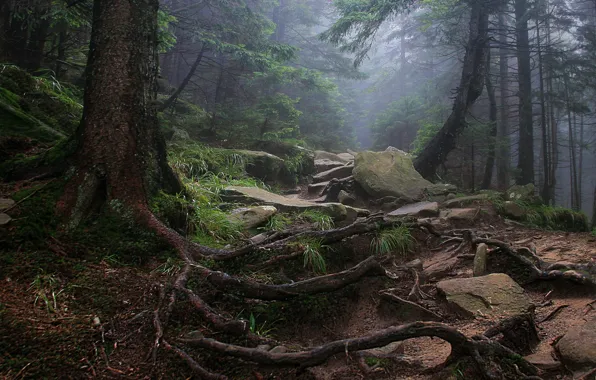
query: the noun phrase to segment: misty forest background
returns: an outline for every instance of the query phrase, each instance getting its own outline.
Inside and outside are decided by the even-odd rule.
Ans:
[[[210,145],[229,148],[252,147],[258,142],[275,140],[331,151],[397,148],[418,155],[444,124],[451,111],[460,80],[471,27],[469,4],[453,0],[424,0],[415,3],[380,0],[294,0],[262,1],[240,0],[162,0],[159,13],[160,67],[158,106],[161,128],[168,137],[183,135]],[[505,189],[512,184],[534,183],[545,203],[581,210],[592,216],[596,194],[596,100],[596,3],[592,0],[517,0],[498,4],[487,1],[482,4],[488,11],[488,62],[481,95],[468,110],[464,128],[457,138],[457,143],[437,172],[442,181],[452,183],[464,190],[487,188]],[[92,7],[91,1],[13,0],[3,2],[0,9],[0,63],[15,64],[62,87],[54,90],[81,96],[91,29]]]

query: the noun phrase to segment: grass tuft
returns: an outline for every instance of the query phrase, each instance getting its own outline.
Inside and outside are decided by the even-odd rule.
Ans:
[[[390,253],[403,255],[407,253],[412,246],[413,242],[413,238],[408,227],[404,225],[399,226],[379,232],[375,238],[371,241],[371,247],[375,254],[390,254]]]

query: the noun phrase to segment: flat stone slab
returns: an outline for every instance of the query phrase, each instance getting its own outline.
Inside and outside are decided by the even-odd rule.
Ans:
[[[223,190],[222,197],[226,200],[236,201],[247,204],[258,204],[271,205],[281,211],[289,211],[300,212],[312,209],[320,211],[332,217],[337,220],[343,220],[349,217],[356,216],[366,216],[369,214],[368,210],[358,209],[338,203],[316,203],[300,199],[293,199],[269,192],[261,188],[253,187],[229,186]]]
[[[561,357],[562,362],[567,366],[574,369],[579,369],[592,367],[596,366],[596,317],[591,317],[585,324],[571,328],[565,334],[558,342],[556,346]]]
[[[351,159],[347,159],[345,155],[343,157],[337,154],[318,150],[314,152],[314,159],[316,160],[327,159],[331,161],[337,161],[347,163],[354,158],[352,157]]]
[[[313,181],[317,182],[321,182],[328,181],[335,178],[339,179],[343,178],[348,177],[352,175],[352,171],[355,167],[351,165],[346,165],[348,166],[343,166],[334,168],[320,173],[313,176]]]
[[[342,161],[334,161],[327,159],[320,159],[314,161],[315,166],[317,173],[319,173],[324,172],[337,167],[345,166],[346,163]]]
[[[411,204],[401,207],[394,211],[388,213],[388,216],[396,217],[413,216],[424,218],[425,217],[433,217],[439,215],[439,204],[436,202],[428,202],[419,202]]]
[[[467,278],[461,278],[445,280],[437,283],[437,287],[440,292],[445,295],[448,302],[464,315],[471,316],[476,316],[480,315],[489,316],[508,317],[527,313],[531,308],[532,304],[530,299],[523,290],[512,278],[505,274],[501,273],[494,273],[486,276]]]

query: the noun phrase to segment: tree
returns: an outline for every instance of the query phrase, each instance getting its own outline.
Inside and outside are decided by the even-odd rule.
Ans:
[[[124,0],[95,0],[93,7],[93,25],[88,59],[83,118],[76,135],[76,151],[72,159],[74,170],[57,205],[58,212],[64,217],[67,228],[75,228],[95,204],[104,201],[113,208],[123,206],[138,216],[149,217],[147,205],[149,196],[162,189],[174,192],[180,191],[180,183],[166,161],[165,143],[158,128],[155,106],[155,96],[158,0],[140,0],[134,3]]]
[[[488,36],[488,18],[490,6],[486,2],[478,0],[470,2],[469,31],[459,87],[457,89],[452,111],[442,127],[415,159],[414,164],[418,172],[427,179],[435,176],[438,166],[444,163],[448,153],[455,147],[458,134],[462,132],[466,125],[465,119],[469,109],[481,94],[484,86]],[[380,26],[387,18],[412,6],[409,1],[401,2],[388,2],[376,0],[370,2],[354,4],[350,2],[340,3],[339,5],[342,16],[330,29],[323,33],[322,38],[336,44],[343,44],[343,50],[357,53],[356,64],[360,63],[366,56],[371,46],[372,41]],[[356,32],[354,37],[349,41],[344,40],[352,31]]]

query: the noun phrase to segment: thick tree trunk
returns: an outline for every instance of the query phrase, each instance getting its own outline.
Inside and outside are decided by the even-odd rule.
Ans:
[[[93,27],[88,62],[87,82],[85,91],[83,120],[77,132],[78,145],[74,158],[74,173],[67,184],[63,195],[57,206],[58,211],[65,219],[67,229],[76,227],[94,203],[105,200],[113,205],[118,204],[136,211],[138,215],[147,210],[148,197],[161,188],[171,191],[180,191],[180,183],[166,162],[165,142],[159,132],[155,108],[157,61],[156,57],[158,0],[138,0],[133,3],[127,0],[94,0]]]
[[[592,214],[592,218],[591,223],[592,229],[596,229],[596,185],[594,189],[593,201]]]
[[[516,179],[516,183],[522,185],[534,182],[534,160],[533,137],[532,93],[531,82],[531,63],[527,21],[528,17],[528,8],[526,0],[515,0],[516,32],[517,44],[518,77],[519,87],[518,91],[519,103],[519,132],[518,175]]]
[[[466,128],[466,116],[470,107],[480,95],[484,86],[486,63],[486,46],[488,39],[488,11],[487,6],[483,1],[475,0],[471,6],[468,42],[462,70],[462,74],[451,114],[440,130],[428,143],[423,150],[415,160],[414,165],[417,171],[425,178],[431,178],[435,177],[438,166],[445,161],[448,154],[454,149],[458,135]]]
[[[509,93],[508,64],[507,34],[506,30],[507,24],[505,18],[506,5],[503,5],[498,17],[499,43],[499,74],[500,104],[499,121],[497,133],[497,138],[498,146],[496,159],[497,163],[497,186],[501,189],[505,189],[509,187],[510,158],[509,149],[509,106],[507,98]]]
[[[497,108],[495,90],[490,77],[491,73],[490,66],[490,49],[488,49],[486,77],[485,82],[490,105],[489,112],[489,143],[485,168],[483,179],[481,186],[482,189],[489,189],[493,175],[493,169],[495,165],[495,161],[497,130]]]

